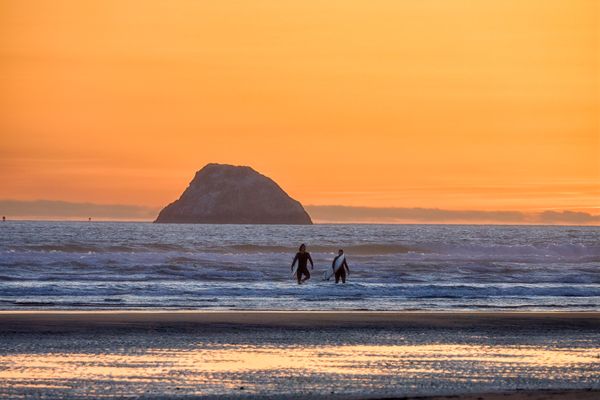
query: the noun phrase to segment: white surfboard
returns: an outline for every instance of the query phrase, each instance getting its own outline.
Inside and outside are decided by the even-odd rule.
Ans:
[[[292,279],[296,279],[297,272],[298,268],[298,263],[296,263],[293,268],[291,274]]]
[[[345,259],[345,254],[343,254],[337,258],[334,265],[333,269],[328,269],[324,272],[323,279],[325,280],[329,280],[342,266]]]

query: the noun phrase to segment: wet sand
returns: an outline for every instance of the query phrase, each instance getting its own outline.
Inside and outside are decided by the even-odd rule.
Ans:
[[[459,396],[464,399],[600,399],[600,313],[512,313],[332,312],[216,312],[0,312],[0,397],[5,398],[186,398],[396,398],[422,396]]]

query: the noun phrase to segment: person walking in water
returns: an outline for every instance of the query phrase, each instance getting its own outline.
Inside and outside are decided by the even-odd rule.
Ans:
[[[309,252],[306,251],[306,245],[301,243],[299,250],[296,254],[291,266],[292,272],[296,262],[298,262],[298,266],[296,274],[298,285],[304,282],[310,278],[310,273],[307,267],[308,260],[310,261],[311,269],[314,269],[314,264]],[[303,274],[306,277],[302,278]]]
[[[349,276],[350,272],[343,249],[339,249],[338,254],[334,259],[332,263],[332,267],[335,278],[335,283],[338,284],[341,278],[342,283],[346,283],[346,277]]]

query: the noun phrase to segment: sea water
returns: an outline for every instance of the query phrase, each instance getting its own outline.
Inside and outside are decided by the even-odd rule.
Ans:
[[[92,222],[31,222],[9,221],[0,224],[0,310],[110,309],[355,310],[483,310],[600,311],[600,227],[563,226],[409,225],[206,225]],[[311,279],[299,286],[290,274],[291,263],[300,243],[305,243],[315,263]],[[345,250],[351,273],[345,285],[322,280],[323,272],[328,269],[339,247]]]

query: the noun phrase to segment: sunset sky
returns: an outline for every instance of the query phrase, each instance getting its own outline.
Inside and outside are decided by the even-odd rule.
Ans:
[[[551,213],[570,211],[600,215],[600,1],[590,0],[516,0],[262,1],[0,0],[0,200],[18,202],[37,200],[143,207],[154,210],[178,198],[198,169],[210,162],[249,165],[278,182],[290,195],[308,206],[352,206],[359,220],[361,211],[417,208],[468,211],[494,212]],[[331,208],[311,207],[321,221],[338,220]],[[419,221],[410,215],[392,216],[388,220]],[[594,218],[581,223],[600,223]]]

